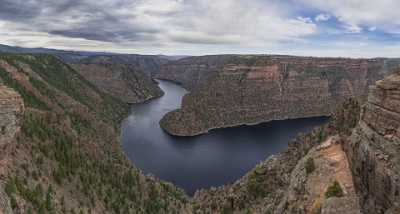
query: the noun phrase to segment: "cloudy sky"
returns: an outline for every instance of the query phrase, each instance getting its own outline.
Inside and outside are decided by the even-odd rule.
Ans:
[[[0,0],[0,43],[25,47],[42,47],[64,49],[118,52],[127,53],[184,55],[198,55],[228,53],[282,54],[326,56],[373,57],[377,56],[400,57],[400,0],[394,0]]]

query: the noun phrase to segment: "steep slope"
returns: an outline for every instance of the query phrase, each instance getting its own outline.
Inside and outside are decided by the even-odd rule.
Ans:
[[[349,99],[335,115],[330,123],[324,127],[315,129],[312,133],[301,135],[290,143],[288,150],[267,159],[259,164],[244,177],[232,184],[222,187],[198,191],[193,200],[193,206],[196,213],[314,213],[330,213],[353,214],[360,213],[358,201],[346,156],[342,149],[340,133],[344,135],[356,125],[359,113],[359,106],[357,102]],[[331,190],[337,181],[336,188],[341,190],[340,194]]]
[[[377,82],[376,86],[371,87],[367,103],[364,107],[360,122],[346,144],[346,151],[350,161],[350,166],[354,176],[357,189],[360,195],[361,203],[364,213],[400,213],[400,72],[399,72]]]
[[[5,158],[3,153],[5,145],[11,143],[20,130],[20,125],[22,117],[24,111],[24,107],[22,98],[13,90],[5,86],[0,82],[0,152],[0,171],[0,213],[6,213],[4,214],[12,213],[12,210],[8,196],[5,191],[5,187],[4,182],[1,181],[1,177],[3,177],[5,173],[1,166],[6,165],[8,160]]]
[[[300,57],[282,56],[246,56],[225,55],[221,56],[192,57],[169,63],[156,77],[172,80],[181,83],[192,91],[184,97],[181,109],[168,114],[160,121],[160,125],[172,135],[189,136],[201,134],[215,128],[227,127],[245,124],[251,124],[276,120],[330,115],[343,101],[351,97],[362,99],[366,96],[368,86],[385,75],[390,70],[398,65],[398,61],[383,59],[357,59]]]
[[[192,202],[196,213],[295,213],[352,214],[356,213],[391,214],[400,213],[400,169],[400,119],[399,115],[400,97],[400,71],[376,83],[370,90],[367,103],[361,108],[357,101],[353,100],[346,101],[334,114],[329,124],[310,133],[299,137],[291,143],[288,150],[272,157],[261,163],[241,179],[230,185],[197,192]]]
[[[23,114],[24,108],[23,102],[19,94],[13,90],[5,86],[0,83],[0,106],[1,104],[0,113],[0,145],[8,143],[13,140],[15,136],[20,130],[20,120]]]
[[[183,192],[172,185],[144,175],[125,157],[119,143],[119,126],[129,107],[120,100],[102,92],[69,66],[51,55],[26,55],[0,54],[0,78],[2,83],[16,92],[0,86],[0,118],[12,121],[6,125],[0,146],[0,206],[3,212],[10,213],[10,207],[14,213],[185,213],[190,211]],[[21,112],[21,101],[25,104],[25,113]],[[19,133],[12,137],[13,133],[19,129]],[[4,135],[7,140],[3,142]]]
[[[150,76],[145,74],[140,68],[149,69],[147,72],[151,73],[153,69],[158,69],[156,63],[150,58],[147,59],[139,56],[134,57],[110,56],[97,56],[93,57],[88,57],[70,64],[72,67],[93,84],[103,91],[121,99],[127,103],[139,103],[153,98],[162,96],[163,94],[162,90],[158,87],[156,82],[152,80]],[[135,60],[138,62],[135,64]],[[152,61],[155,64],[151,64]]]

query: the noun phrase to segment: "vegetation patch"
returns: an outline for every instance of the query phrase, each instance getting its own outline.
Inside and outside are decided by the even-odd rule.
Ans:
[[[0,66],[0,77],[5,85],[6,85],[11,88],[12,88],[20,94],[23,99],[25,104],[30,107],[44,110],[48,110],[49,109],[44,102],[43,102],[30,92],[26,90],[26,89],[10,76],[10,74],[2,68]]]
[[[265,168],[264,170],[261,166],[257,166],[255,170],[249,175],[249,179],[247,188],[250,194],[254,196],[255,197],[264,197],[268,194],[264,186],[264,179],[263,175],[265,174]]]
[[[343,195],[343,191],[340,185],[336,180],[331,186],[329,186],[325,194],[326,199],[327,198],[334,197],[342,197]]]

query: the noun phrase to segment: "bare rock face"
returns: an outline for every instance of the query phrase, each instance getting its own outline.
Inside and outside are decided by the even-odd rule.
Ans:
[[[11,89],[5,86],[0,85],[0,145],[7,143],[13,140],[15,136],[20,130],[20,121],[23,114],[24,108],[23,101],[18,93]]]
[[[5,86],[0,84],[0,150],[0,155],[2,155],[2,149],[4,145],[13,141],[16,135],[20,130],[21,118],[23,114],[24,108],[23,102],[19,94],[13,90]],[[8,197],[4,190],[4,186],[0,179],[0,213],[10,214],[13,213],[10,205]],[[2,164],[2,158],[0,158],[0,169]]]
[[[181,109],[169,113],[160,121],[160,125],[168,132],[173,135],[184,136],[189,136],[201,134],[215,128],[235,126],[245,124],[251,124],[276,120],[330,115],[344,100],[353,97],[360,99],[365,98],[368,90],[368,86],[385,75],[388,63],[383,59],[356,59],[299,57],[281,56],[219,56],[209,56],[197,58],[187,58],[167,66],[158,76],[179,82],[192,91],[183,98]]]
[[[359,214],[360,210],[357,196],[354,189],[353,180],[349,167],[347,158],[337,137],[330,137],[320,145],[315,147],[304,157],[299,161],[296,167],[291,174],[290,184],[285,197],[280,204],[278,209],[285,213],[325,213]],[[343,192],[338,196],[327,197],[326,193],[331,185],[337,182]]]
[[[399,213],[400,203],[400,73],[396,73],[376,83],[376,85],[371,87],[368,101],[364,107],[358,127],[353,132],[346,146],[346,150],[355,181],[356,188],[360,196],[361,203],[364,213]]]

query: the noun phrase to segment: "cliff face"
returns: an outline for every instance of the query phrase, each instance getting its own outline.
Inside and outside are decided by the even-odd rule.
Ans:
[[[1,182],[1,177],[5,176],[5,171],[1,170],[2,166],[7,160],[4,153],[5,151],[4,146],[9,143],[14,142],[16,136],[19,132],[21,127],[21,120],[23,115],[24,109],[23,101],[19,94],[13,90],[5,86],[0,82],[0,156],[0,213],[10,214],[13,213],[11,207],[9,198],[4,189],[5,187],[3,182]]]
[[[140,69],[140,65],[139,61],[137,66],[132,62],[129,64],[127,60],[118,60],[111,56],[97,56],[83,59],[70,64],[70,65],[84,77],[103,91],[113,96],[118,97],[127,103],[139,103],[154,98],[162,96],[163,94],[162,90],[158,87],[156,82],[151,79],[151,77]],[[150,64],[147,72],[150,73],[155,69]],[[144,60],[142,67],[146,69],[146,60]]]
[[[159,71],[155,73],[155,77],[158,78],[172,81],[183,85],[187,89],[192,90],[196,88],[201,82],[205,82],[206,80],[214,75],[223,68],[224,64],[229,62],[233,62],[235,55],[216,55],[214,56],[209,56],[189,57],[179,60],[167,63],[163,65]]]
[[[16,134],[20,131],[20,127],[21,119],[23,115],[24,106],[23,101],[19,94],[13,90],[5,86],[0,84],[0,145],[3,144],[8,143],[13,140]]]
[[[281,56],[208,56],[210,57],[188,58],[168,65],[157,76],[179,82],[192,91],[183,98],[181,109],[168,114],[160,121],[160,125],[168,132],[173,135],[188,136],[204,133],[211,129],[246,124],[250,124],[292,118],[297,118],[329,115],[345,100],[351,97],[361,99],[366,95],[368,86],[385,75],[389,66],[395,67],[397,63],[389,63],[384,59],[369,59],[316,58]]]
[[[346,151],[350,161],[350,165],[354,176],[357,189],[360,195],[361,203],[364,213],[400,213],[400,128],[400,72],[377,82],[375,86],[371,87],[367,103],[364,107],[360,122],[349,139],[346,145]]]
[[[0,87],[0,125],[6,120],[4,134],[0,135],[0,213],[10,213],[10,209],[15,213],[166,213],[187,213],[189,209],[183,191],[170,184],[142,174],[125,156],[120,146],[119,131],[120,122],[128,112],[129,106],[119,99],[103,92],[84,78],[68,65],[51,55],[7,54],[0,54],[0,78],[2,83],[16,92]],[[14,141],[8,141],[20,127],[20,132]],[[19,111],[23,108],[21,98],[25,106],[25,113]]]
[[[399,110],[400,102],[400,71],[376,83],[370,90],[367,103],[361,108],[357,101],[353,100],[346,101],[334,114],[329,124],[310,133],[299,137],[289,144],[289,149],[262,162],[241,179],[230,185],[222,187],[198,191],[193,200],[194,210],[198,213],[294,213],[353,214],[357,213],[374,214],[394,214],[400,213],[400,118]]]

